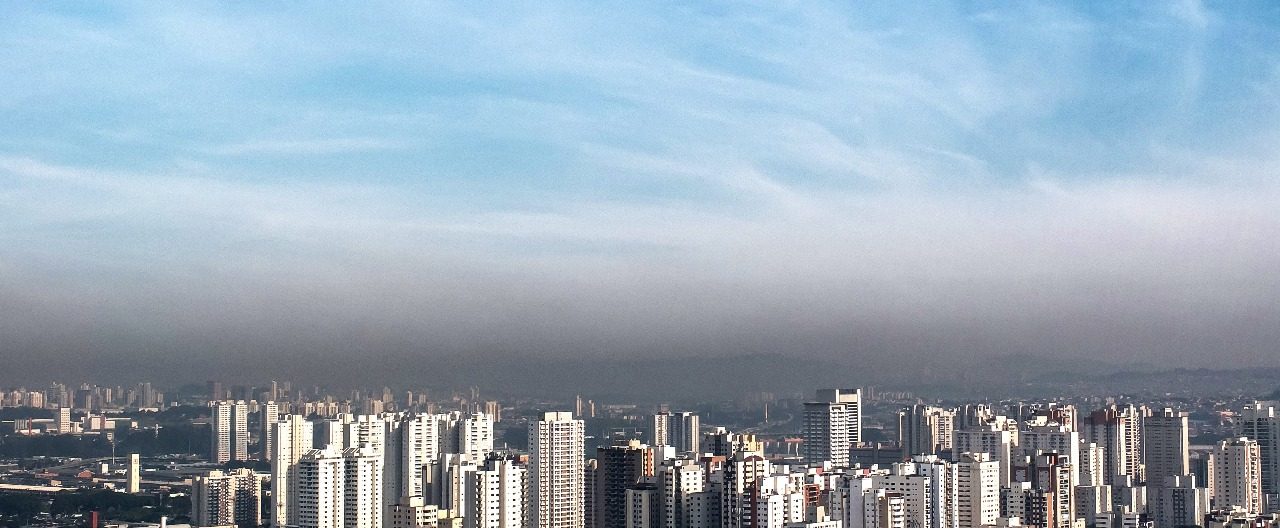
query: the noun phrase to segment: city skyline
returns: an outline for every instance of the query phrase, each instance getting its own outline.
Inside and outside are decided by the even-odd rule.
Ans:
[[[201,372],[226,378],[250,365],[279,376],[315,377],[359,357],[386,371],[426,368],[439,358],[466,358],[493,368],[510,359],[727,357],[765,353],[851,365],[901,356],[945,363],[1006,356],[1184,367],[1276,367],[1280,327],[1280,246],[1270,239],[1280,226],[1280,56],[1280,7],[1263,1],[1205,5],[1188,1],[1083,5],[905,5],[897,3],[678,6],[541,4],[534,6],[315,5],[303,12],[272,5],[14,4],[0,24],[0,140],[0,352],[11,373],[45,378],[148,371],[158,378]]]

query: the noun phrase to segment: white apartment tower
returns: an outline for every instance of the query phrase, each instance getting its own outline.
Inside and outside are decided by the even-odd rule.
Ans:
[[[638,484],[625,490],[624,497],[625,515],[624,528],[661,528],[661,494],[657,487],[651,484]]]
[[[1263,506],[1261,482],[1261,469],[1258,441],[1243,437],[1220,441],[1210,454],[1207,473],[1209,478],[1208,486],[1211,496],[1213,509],[1229,509],[1236,507],[1243,509],[1252,514],[1261,514]]]
[[[215,470],[193,478],[191,495],[192,509],[191,514],[193,526],[222,526],[235,525],[247,527],[257,527],[262,521],[260,509],[261,497],[261,479],[250,469],[243,468],[227,473]]]
[[[383,486],[383,454],[370,447],[349,447],[343,451],[344,475],[343,498],[344,528],[382,528],[382,518],[385,506],[382,496]]]
[[[448,510],[451,514],[465,518],[471,516],[467,494],[470,484],[479,468],[478,464],[465,455],[450,453],[444,453],[430,466],[430,492],[428,498],[430,502],[437,505],[443,510]]]
[[[211,416],[210,422],[211,440],[210,462],[221,464],[234,460],[248,460],[248,405],[243,401],[233,401],[225,400],[210,402]]]
[[[413,497],[405,497],[397,503],[388,508],[387,522],[387,528],[437,528],[439,524],[439,516],[437,506],[426,504],[423,497],[415,496]]]
[[[805,462],[809,464],[819,464],[830,461],[843,466],[848,462],[851,447],[861,442],[861,390],[839,389],[821,389],[817,391],[815,401],[804,403],[803,420],[803,453]]]
[[[653,415],[651,424],[650,445],[659,446],[672,446],[678,453],[700,453],[700,421],[697,414],[690,412],[680,412],[676,413],[663,412]]]
[[[960,453],[956,462],[952,464],[954,488],[954,523],[951,528],[966,528],[993,525],[1000,514],[1000,464],[985,453]]]
[[[1033,456],[1038,452],[1053,452],[1067,457],[1071,466],[1071,486],[1080,485],[1080,434],[1064,425],[1054,424],[1048,425],[1035,425],[1024,428],[1018,435],[1019,450],[1022,455]]]
[[[342,452],[333,447],[320,450],[311,450],[302,455],[297,465],[296,476],[289,486],[296,489],[297,505],[291,505],[290,509],[296,511],[296,526],[303,528],[344,528],[345,512],[344,490],[346,473]]]
[[[275,425],[279,419],[279,407],[277,403],[273,402],[268,402],[260,405],[260,451],[264,460],[270,460],[274,453],[275,433]]]
[[[906,500],[901,493],[889,491],[882,486],[875,477],[845,474],[839,477],[835,482],[831,502],[833,518],[837,519],[841,528],[905,528],[910,523],[907,513]],[[779,522],[776,526],[785,526]]]
[[[69,407],[63,406],[57,409],[54,418],[54,428],[57,434],[67,434],[72,432],[71,411],[73,410]]]
[[[962,453],[982,453],[988,455],[989,459],[997,463],[999,470],[999,486],[1008,485],[1010,481],[1013,443],[1013,433],[997,424],[993,423],[985,425],[976,425],[955,431],[952,448],[954,460],[960,460]]]
[[[298,464],[296,483],[298,502],[298,527],[303,528],[381,528],[384,508],[382,497],[382,456],[370,447],[356,447],[340,450],[332,446],[322,450],[311,450],[304,454]]]
[[[452,413],[447,420],[448,444],[442,449],[447,452],[469,455],[474,460],[483,460],[493,449],[493,422],[492,417],[484,413],[477,412],[466,415],[459,413]]]
[[[691,528],[702,518],[702,512],[694,503],[695,495],[704,492],[706,476],[703,466],[694,461],[685,459],[674,459],[666,462],[658,469],[658,478],[663,500],[663,519],[665,528]]]
[[[1168,477],[1153,490],[1150,497],[1149,512],[1158,527],[1203,526],[1204,517],[1209,513],[1210,500],[1207,488],[1196,487],[1195,477],[1189,475]]]
[[[464,528],[522,528],[526,516],[527,504],[526,468],[512,460],[499,458],[490,458],[474,474],[466,494],[470,515],[464,520]]]
[[[401,453],[401,475],[402,481],[400,495],[409,497],[424,496],[426,491],[424,487],[423,470],[438,459],[440,451],[440,423],[435,415],[422,413],[408,416],[399,426]]]
[[[1277,402],[1254,402],[1243,409],[1238,422],[1238,436],[1248,437],[1258,443],[1260,460],[1263,494],[1280,494],[1280,419],[1277,415]]]
[[[529,456],[528,471],[530,528],[584,528],[584,421],[574,419],[572,412],[546,412],[542,419],[529,423]]]
[[[1092,412],[1089,416],[1084,418],[1082,430],[1084,441],[1094,443],[1103,448],[1104,460],[1104,483],[1113,484],[1121,480],[1119,476],[1131,476],[1136,481],[1143,480],[1141,418],[1137,409],[1133,405],[1122,406],[1112,405],[1106,408]]]
[[[954,430],[955,414],[954,410],[919,404],[901,410],[898,415],[898,423],[900,444],[907,455],[932,455],[951,450]]]
[[[300,521],[295,506],[298,501],[298,493],[296,487],[291,486],[297,479],[298,464],[304,453],[312,449],[313,435],[313,424],[300,415],[285,415],[274,426],[271,464],[272,506],[271,517],[275,526],[298,525]]]
[[[1162,487],[1167,479],[1190,474],[1188,419],[1188,413],[1175,411],[1166,407],[1161,411],[1145,417],[1143,421],[1143,448],[1145,452],[1145,476],[1149,487]]]
[[[131,453],[128,458],[126,481],[126,492],[132,494],[140,493],[140,459],[138,453]]]

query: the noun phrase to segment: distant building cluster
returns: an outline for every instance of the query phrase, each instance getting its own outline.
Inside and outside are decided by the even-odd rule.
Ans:
[[[242,392],[265,399],[233,399],[231,392],[211,383],[207,400],[208,464],[218,465],[190,477],[191,524],[196,527],[261,526],[312,528],[947,528],[992,527],[1087,528],[1263,527],[1280,525],[1280,423],[1275,402],[1255,401],[1230,413],[1231,430],[1208,445],[1191,445],[1190,413],[1169,407],[1109,402],[1085,409],[1062,401],[1009,405],[916,403],[891,407],[897,440],[885,437],[884,421],[869,418],[864,405],[884,405],[859,389],[823,389],[785,409],[791,433],[767,435],[704,424],[700,413],[667,409],[640,415],[635,405],[604,405],[578,398],[570,411],[521,412],[513,422],[502,422],[503,406],[474,392],[448,411],[410,392],[399,401],[389,393],[353,394],[353,400],[307,399],[274,384],[267,390]],[[53,435],[80,432],[60,394],[44,400],[55,417],[25,428]],[[593,437],[586,428],[598,411],[640,427],[615,426],[606,437]],[[137,454],[131,454],[122,491],[138,494],[145,484]],[[519,426],[526,444],[518,449],[497,446],[498,425]],[[65,400],[91,417],[95,390]],[[5,401],[31,402],[31,391],[11,391]]]

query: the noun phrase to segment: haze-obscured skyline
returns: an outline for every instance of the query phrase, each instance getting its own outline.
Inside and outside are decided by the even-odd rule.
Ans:
[[[9,4],[0,20],[0,279],[0,380],[152,369],[163,376],[326,374],[330,358],[361,354],[386,369],[427,368],[435,357],[665,358],[769,353],[847,362],[928,357],[942,364],[999,354],[1195,367],[1280,364],[1280,7],[1273,3],[1144,2],[1067,6],[1039,3],[916,6],[890,3],[664,5],[541,3],[525,6],[384,4]]]

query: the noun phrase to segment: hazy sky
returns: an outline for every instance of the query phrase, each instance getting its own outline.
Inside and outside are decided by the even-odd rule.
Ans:
[[[304,356],[317,366],[336,354],[430,358],[438,355],[673,356],[770,352],[848,359],[899,354],[951,359],[1015,353],[1197,366],[1280,364],[1280,3],[1142,2],[1063,6],[1052,3],[632,3],[431,4],[417,3],[7,3],[0,19],[0,352],[9,378],[149,365],[276,374]]]

